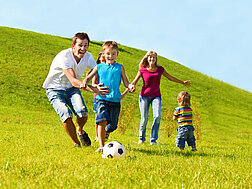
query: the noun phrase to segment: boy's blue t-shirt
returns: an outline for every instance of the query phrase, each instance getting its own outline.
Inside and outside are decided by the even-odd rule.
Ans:
[[[121,65],[117,63],[112,63],[114,64],[109,65],[105,63],[101,63],[97,65],[97,71],[98,75],[97,80],[97,84],[101,83],[105,84],[103,86],[109,87],[110,93],[105,95],[105,97],[98,95],[96,97],[97,99],[109,101],[114,102],[120,102],[121,94],[119,89],[121,82]]]

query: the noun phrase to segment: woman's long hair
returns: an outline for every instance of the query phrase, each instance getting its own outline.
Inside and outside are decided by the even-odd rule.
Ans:
[[[155,65],[157,65],[157,53],[154,51],[148,51],[139,64],[139,68],[143,67],[147,67],[149,63],[148,64],[148,60],[147,60],[150,55],[153,54],[156,56],[156,61]]]

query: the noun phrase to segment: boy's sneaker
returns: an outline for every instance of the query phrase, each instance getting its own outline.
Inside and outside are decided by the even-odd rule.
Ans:
[[[74,144],[74,148],[81,148],[81,145],[76,143]]]
[[[191,151],[197,151],[196,147],[192,147]]]
[[[103,151],[103,147],[99,147],[95,152],[102,153]]]
[[[109,136],[109,134],[111,133],[107,132],[105,134],[105,142],[108,140]]]
[[[78,134],[78,135],[83,146],[90,146],[91,145],[91,141],[89,137],[88,138],[88,134],[84,131],[82,131],[82,135]]]

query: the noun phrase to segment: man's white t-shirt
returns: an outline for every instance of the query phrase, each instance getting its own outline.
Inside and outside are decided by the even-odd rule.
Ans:
[[[72,50],[72,48],[68,48],[70,49],[63,50],[57,54],[52,63],[47,77],[43,84],[43,88],[50,89],[48,88],[57,89],[65,89],[73,87],[73,86],[66,76],[63,71],[63,69],[67,69],[72,68],[75,74],[76,78],[80,80],[88,66],[91,70],[92,69],[97,65],[91,53],[87,52],[85,54],[78,64],[74,58]]]

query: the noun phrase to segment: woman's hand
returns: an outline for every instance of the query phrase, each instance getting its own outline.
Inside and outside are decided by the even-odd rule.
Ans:
[[[186,87],[190,86],[190,80],[185,80],[187,81],[183,81],[183,85],[188,86]]]

